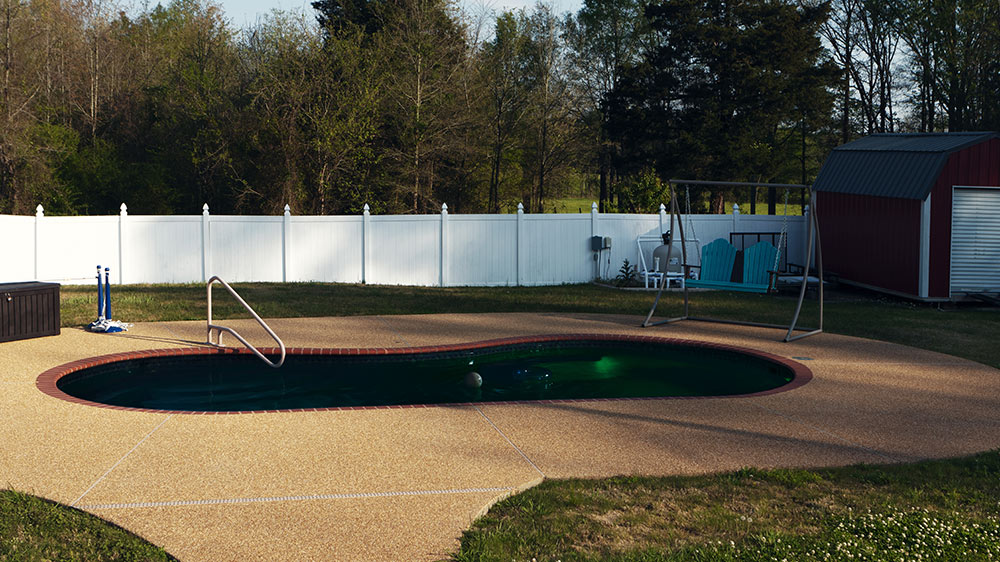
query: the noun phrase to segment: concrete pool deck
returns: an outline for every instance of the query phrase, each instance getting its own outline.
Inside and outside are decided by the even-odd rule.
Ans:
[[[471,405],[419,409],[264,413],[210,416],[125,411],[75,404],[45,395],[34,386],[40,372],[91,356],[132,351],[197,346],[204,338],[204,322],[143,323],[120,335],[93,334],[66,327],[60,336],[0,344],[0,486],[32,493],[89,511],[143,536],[183,560],[436,560],[456,550],[459,533],[493,501],[548,478],[644,474],[661,475],[715,472],[745,467],[812,466],[899,462],[960,455],[1000,447],[1000,371],[960,358],[893,344],[826,334],[787,344],[776,341],[779,331],[692,322],[648,329],[638,328],[638,316],[521,313],[278,319],[268,322],[290,347],[359,348],[432,346],[538,334],[595,333],[689,339],[751,348],[802,362],[814,373],[810,383],[785,393],[739,398]],[[224,321],[260,345],[271,345],[260,329],[246,320]]]

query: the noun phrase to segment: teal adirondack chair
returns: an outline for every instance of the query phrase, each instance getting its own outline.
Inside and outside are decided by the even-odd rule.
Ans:
[[[720,283],[729,284],[737,252],[736,248],[724,239],[719,238],[702,248],[701,255],[700,275],[698,279],[687,281],[687,286],[698,287],[709,287],[713,284]]]
[[[761,241],[751,247],[744,250],[743,281],[747,291],[766,292],[774,288],[776,272],[771,269],[774,268],[778,251],[770,242]]]
[[[743,283],[730,281],[737,251],[726,239],[719,238],[702,248],[701,274],[698,280],[687,281],[686,286],[750,292],[767,293],[772,287],[771,278],[774,274],[769,270],[773,265],[777,251],[769,242],[762,241],[744,251]]]

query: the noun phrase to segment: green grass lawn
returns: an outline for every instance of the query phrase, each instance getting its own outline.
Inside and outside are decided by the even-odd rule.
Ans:
[[[798,203],[789,203],[787,209],[787,216],[802,216],[802,206]],[[755,211],[754,215],[768,215],[768,208],[766,202],[758,202]],[[749,202],[742,202],[736,201],[740,208],[740,213],[746,215],[751,214],[751,207]],[[775,215],[782,216],[786,214],[783,202],[779,199]],[[734,201],[724,203],[727,213],[731,214]]]
[[[626,477],[594,480],[552,480],[497,504],[465,533],[454,561],[637,561],[904,560],[999,560],[1000,552],[1000,454],[994,451],[966,458],[887,466],[862,466],[817,470],[745,470],[708,476],[657,478]],[[264,318],[287,317],[460,312],[568,312],[646,315],[654,294],[591,285],[505,288],[425,288],[322,284],[259,284],[235,284],[237,290]],[[826,302],[826,331],[882,340],[949,353],[1000,368],[1000,347],[996,344],[1000,315],[997,309],[920,305],[865,293],[835,292]],[[146,544],[120,549],[93,538],[123,531],[78,511],[16,493],[0,491],[0,560],[161,560],[169,557]],[[205,320],[204,285],[118,286],[112,300],[116,317],[128,321]],[[794,309],[795,297],[704,292],[692,294],[692,314],[785,323]],[[93,320],[97,310],[94,287],[62,287],[62,325],[79,327]],[[218,319],[248,317],[223,291],[216,291],[215,314]],[[661,304],[661,316],[680,312],[680,294],[670,293]],[[801,324],[815,324],[815,301],[807,301]],[[669,326],[649,330],[649,334],[669,336]]]
[[[177,560],[159,548],[152,545],[133,534],[90,514],[30,495],[8,490],[0,490],[0,561],[57,561],[61,562],[128,561],[162,561]]]
[[[455,561],[632,561],[739,561],[744,562],[858,560],[888,562],[925,560],[958,562],[997,560],[1000,555],[1000,483],[1000,454],[994,451],[966,458],[887,466],[858,466],[819,470],[743,470],[723,474],[689,477],[622,477],[594,480],[551,480],[497,504],[464,533]]]
[[[590,213],[592,204],[597,201],[597,197],[564,197],[566,198],[553,199],[545,203],[546,212],[565,213]]]

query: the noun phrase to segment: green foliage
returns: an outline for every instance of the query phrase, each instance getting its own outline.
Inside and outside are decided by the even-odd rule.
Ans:
[[[617,185],[618,203],[611,207],[611,211],[637,213],[658,213],[660,204],[669,204],[670,196],[669,186],[662,182],[654,170],[650,168],[646,168],[624,179]]]
[[[637,285],[637,266],[630,264],[628,259],[626,257],[614,281],[615,286],[620,287],[627,287]]]
[[[166,189],[167,175],[162,167],[154,163],[139,163],[128,166],[112,143],[98,137],[89,145],[82,146],[67,158],[58,169],[58,177],[67,185],[74,186],[75,192],[87,195],[78,197],[85,202],[77,205],[74,210],[86,214],[116,214],[122,202],[128,201],[131,213],[154,214],[170,213],[172,193]],[[61,212],[53,208],[52,213]]]
[[[287,202],[296,213],[358,213],[365,203],[378,212],[436,212],[445,201],[454,212],[504,212],[523,202],[528,212],[544,212],[581,182],[596,195],[602,210],[654,210],[663,198],[654,176],[728,180],[808,182],[838,139],[830,96],[835,88],[846,93],[842,142],[853,134],[903,128],[960,130],[1000,128],[1000,9],[994,0],[796,3],[785,0],[670,0],[649,5],[635,0],[586,0],[577,14],[560,15],[544,3],[527,10],[498,14],[492,35],[447,0],[315,0],[316,20],[276,11],[239,33],[230,26],[218,6],[207,0],[180,0],[120,13],[101,2],[8,1],[0,44],[5,70],[0,96],[0,212],[31,213],[40,202],[52,213],[113,213],[123,201],[138,213],[197,213],[204,202],[216,213],[278,213]],[[731,190],[694,191],[695,207],[720,212]],[[838,55],[835,69],[817,38],[820,30],[836,55],[842,31],[853,55]]]

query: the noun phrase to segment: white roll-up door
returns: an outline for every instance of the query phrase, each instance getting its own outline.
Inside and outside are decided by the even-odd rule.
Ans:
[[[953,209],[951,249],[951,292],[953,297],[966,293],[1000,292],[1000,188],[979,188],[955,187],[953,193]]]

